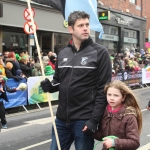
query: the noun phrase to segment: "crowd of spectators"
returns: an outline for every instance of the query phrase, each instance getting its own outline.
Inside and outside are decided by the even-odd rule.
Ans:
[[[5,76],[8,78],[12,78],[19,82],[21,80],[24,78],[27,80],[28,77],[35,76],[40,76],[42,75],[41,70],[41,66],[39,61],[39,57],[37,53],[37,51],[36,50],[33,57],[31,57],[29,56],[27,51],[25,50],[21,50],[17,52],[19,53],[14,53],[13,51],[9,52],[10,51],[5,51],[4,53],[0,53],[0,69],[2,72],[3,76]],[[54,74],[55,70],[55,62],[57,57],[55,53],[52,53],[51,50],[48,54],[46,53],[42,53],[41,51],[41,55],[44,68],[45,74],[46,75],[50,75]]]
[[[127,47],[123,54],[122,53],[110,54],[110,58],[112,63],[112,73],[115,74],[116,74],[125,70],[125,71],[130,72],[142,70],[142,69],[147,67],[150,66],[150,53],[144,50],[145,49],[138,50],[134,48],[133,47],[130,51]]]
[[[12,78],[19,82],[22,78],[26,78],[33,76],[40,76],[42,75],[40,62],[39,61],[39,57],[36,49],[32,58],[29,56],[27,51],[25,50],[21,50],[17,53],[6,51],[2,54],[1,52],[0,55],[0,69],[2,72],[3,76],[5,76],[8,78]],[[123,54],[122,53],[110,54],[110,58],[112,63],[112,72],[114,75],[120,72],[127,71],[127,72],[138,71],[149,66],[150,66],[150,53],[144,50],[145,49],[138,50],[134,48],[133,47],[130,51],[127,47]],[[55,63],[57,58],[56,54],[50,51],[48,53],[44,52],[44,54],[41,50],[42,63],[44,68],[45,74],[47,76],[54,74],[55,70]]]

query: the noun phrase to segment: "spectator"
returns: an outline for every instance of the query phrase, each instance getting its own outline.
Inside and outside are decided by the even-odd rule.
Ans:
[[[149,100],[147,107],[146,106],[147,110],[150,110],[150,102]]]
[[[13,64],[12,73],[15,77],[16,74],[16,70],[21,69],[19,64],[17,60],[16,61],[16,56],[14,52],[9,52],[8,58],[12,59],[10,60],[6,59],[6,62],[11,62]]]
[[[46,54],[46,56],[43,56],[43,63],[44,69],[46,65],[47,66],[49,62],[49,58]]]
[[[25,79],[27,80],[27,77],[23,74],[22,70],[17,69],[19,70],[16,71],[16,75],[20,80]]]
[[[48,54],[49,59],[51,57],[53,53],[50,51],[49,50]]]
[[[27,59],[23,58],[21,58],[20,62],[20,66],[23,73],[27,78],[31,76],[32,67],[31,67],[30,63],[27,62]]]
[[[19,56],[22,58],[25,54],[23,50],[19,50],[21,51],[18,51]]]
[[[5,67],[4,69],[5,65],[3,61],[3,56],[1,52],[0,54],[0,69],[2,73],[3,76],[6,76],[5,69]]]
[[[120,62],[119,68],[119,72],[120,70],[121,72],[125,70],[125,67],[124,56],[121,56],[121,58],[119,62]]]
[[[15,77],[12,73],[13,64],[11,62],[7,62],[6,65],[5,71],[7,79],[8,78],[12,78],[19,82],[20,80],[15,74]]]
[[[0,93],[0,114],[1,124],[3,129],[7,129],[7,123],[5,115],[5,108],[3,102],[3,101],[7,101],[8,103],[8,100],[6,92],[8,92],[12,93],[17,91],[18,90],[19,90],[18,86],[17,88],[12,88],[10,89],[6,84],[6,83],[3,78],[2,72],[0,72],[0,86],[1,84]]]
[[[48,64],[52,67],[53,70],[55,70],[56,57],[52,55],[50,58],[50,60]]]
[[[35,63],[34,69],[32,71],[32,76],[41,76],[42,74],[41,70],[41,66],[40,63],[36,62],[38,63]]]

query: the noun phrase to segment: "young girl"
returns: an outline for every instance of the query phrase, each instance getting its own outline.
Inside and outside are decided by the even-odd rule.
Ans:
[[[142,125],[142,117],[140,109],[134,96],[131,90],[122,82],[118,80],[115,80],[107,85],[104,90],[106,94],[107,98],[108,104],[105,110],[102,120],[99,125],[98,129],[94,135],[93,137],[98,140],[102,140],[103,137],[104,139],[103,146],[102,150],[106,150],[114,147],[114,149],[121,150],[136,150],[139,146],[139,136],[141,131]],[[116,139],[112,139],[106,136],[110,136],[112,135],[117,137]]]

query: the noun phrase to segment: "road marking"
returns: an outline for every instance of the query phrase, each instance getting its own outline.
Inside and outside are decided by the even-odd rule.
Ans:
[[[139,148],[138,150],[149,150],[150,148],[150,143],[147,144]]]
[[[147,109],[143,109],[143,110],[140,111],[142,112],[147,111]]]
[[[8,132],[9,131],[18,129],[30,126],[37,124],[41,125],[49,123],[53,122],[52,121],[52,117],[47,117],[49,118],[44,118],[30,121],[24,122],[26,124],[24,125],[19,126],[6,129],[2,129],[1,132]],[[54,120],[56,117],[57,116],[54,116]]]
[[[41,142],[37,144],[32,145],[19,149],[20,150],[27,150],[31,148],[36,147],[40,145],[41,145],[51,142],[53,140],[49,139],[51,140],[48,140]]]

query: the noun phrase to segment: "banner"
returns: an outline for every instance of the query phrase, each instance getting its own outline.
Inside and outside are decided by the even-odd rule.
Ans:
[[[142,71],[135,71],[131,72],[124,72],[124,83],[128,86],[133,86],[140,85],[142,82]]]
[[[27,90],[23,91],[19,91],[21,90],[17,91],[13,93],[6,92],[9,102],[3,101],[4,103],[5,108],[9,108],[16,107],[24,105],[27,105]],[[15,81],[17,80],[12,79],[8,79],[6,83],[6,85],[10,88],[14,88],[19,87],[17,86],[21,83],[26,83],[26,81],[27,80],[23,79],[19,82]]]
[[[148,68],[143,68],[142,71],[142,84],[150,83],[150,66],[146,67]]]
[[[43,92],[41,87],[40,86],[40,82],[45,79],[43,78],[45,77],[39,76],[35,77],[29,77],[28,80],[28,100],[29,104],[34,104],[38,103],[47,102],[48,100],[47,93],[45,93]],[[50,99],[51,101],[56,100],[58,100],[58,92],[54,92],[56,93],[49,93],[50,95]],[[53,78],[53,76],[49,76],[51,77],[46,77],[49,78],[51,81]]]
[[[141,82],[142,84],[142,71],[138,71],[130,72],[123,71],[123,72],[118,73],[114,75],[112,75],[112,81],[117,80],[123,81],[127,86],[135,86],[140,84]]]

